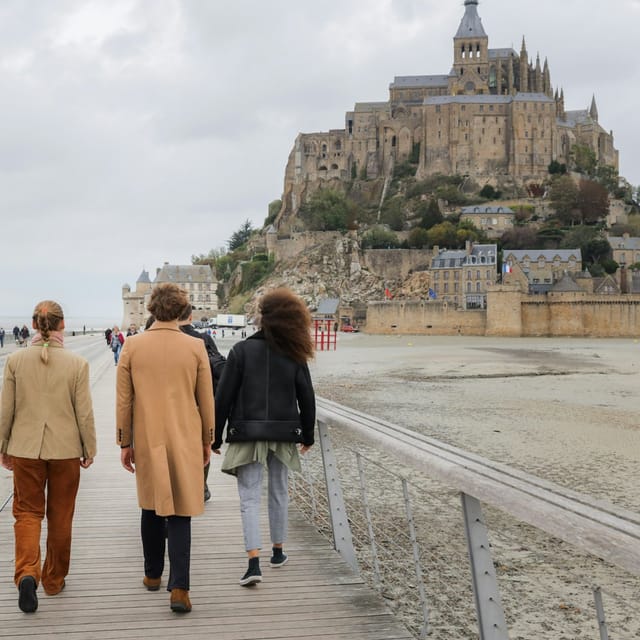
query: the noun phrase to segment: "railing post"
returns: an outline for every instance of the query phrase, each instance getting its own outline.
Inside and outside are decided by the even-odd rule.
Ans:
[[[475,600],[478,622],[480,640],[508,640],[508,632],[489,544],[486,525],[483,518],[480,502],[473,497],[461,492],[461,498]]]
[[[324,421],[318,420],[318,432],[323,462],[329,510],[331,518],[334,543],[335,548],[354,571],[359,572],[359,567],[357,561],[343,496],[335,457],[330,440],[327,425]]]
[[[359,475],[362,498],[363,505],[367,522],[368,531],[370,542],[375,581],[376,587],[380,590],[382,589],[380,568],[371,513],[368,501],[363,463],[361,454],[356,451],[356,457]]]
[[[420,557],[416,534],[407,481],[403,477],[402,484],[404,501],[412,549],[416,577],[423,617],[423,623],[420,636],[420,640],[424,640],[429,632],[428,619],[428,609],[421,566]]]
[[[597,615],[598,621],[598,626],[601,640],[609,640],[609,637],[607,628],[604,608],[601,589],[599,586],[594,589],[594,596]]]

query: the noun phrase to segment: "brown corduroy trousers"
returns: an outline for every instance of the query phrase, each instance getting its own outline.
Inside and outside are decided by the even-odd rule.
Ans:
[[[46,592],[51,595],[58,593],[62,588],[69,569],[73,515],[80,477],[80,462],[78,458],[61,460],[38,460],[13,457],[14,494],[13,503],[15,546],[15,572],[14,579],[17,586],[23,577],[32,576],[38,585],[41,581]],[[47,537],[45,562],[41,569],[41,555],[40,548],[41,526],[46,511],[47,521]]]

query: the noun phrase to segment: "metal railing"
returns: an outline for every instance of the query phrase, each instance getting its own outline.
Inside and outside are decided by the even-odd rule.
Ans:
[[[319,454],[304,458],[302,474],[294,476],[292,491],[295,502],[333,542],[346,561],[377,589],[416,637],[501,639],[508,638],[640,638],[640,516],[392,424],[323,399],[318,399]]]

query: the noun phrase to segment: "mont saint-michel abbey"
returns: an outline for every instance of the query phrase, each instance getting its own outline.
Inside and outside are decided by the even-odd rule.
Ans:
[[[575,144],[587,145],[595,152],[598,162],[618,168],[618,152],[614,147],[613,134],[600,127],[595,97],[584,110],[566,111],[564,91],[553,88],[548,60],[541,64],[539,55],[531,62],[524,37],[519,53],[511,48],[491,48],[478,11],[478,0],[465,0],[465,11],[453,41],[453,64],[449,73],[441,75],[397,76],[391,84],[389,101],[356,103],[353,111],[346,113],[345,129],[299,135],[289,158],[285,181],[285,207],[290,211],[299,208],[297,184],[325,179],[348,180],[357,175],[371,179],[390,175],[395,164],[409,159],[412,154],[419,153],[418,180],[437,173],[468,175],[479,181],[498,183],[508,181],[523,184],[545,177],[552,160],[568,164],[570,151]]]

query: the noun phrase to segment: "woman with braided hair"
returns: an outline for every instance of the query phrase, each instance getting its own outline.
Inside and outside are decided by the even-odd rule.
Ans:
[[[64,349],[64,316],[61,306],[53,301],[44,301],[35,306],[32,326],[36,332],[29,347],[15,352],[8,357],[5,365],[0,407],[0,465],[13,472],[14,488],[13,506],[15,543],[15,569],[14,580],[19,592],[18,607],[25,613],[35,612],[38,606],[36,591],[41,581],[46,595],[54,596],[64,588],[70,562],[72,522],[81,469],[90,467],[96,452],[96,437],[89,381],[89,366],[85,358]],[[46,557],[41,567],[40,541],[41,524],[46,513],[47,520]]]

